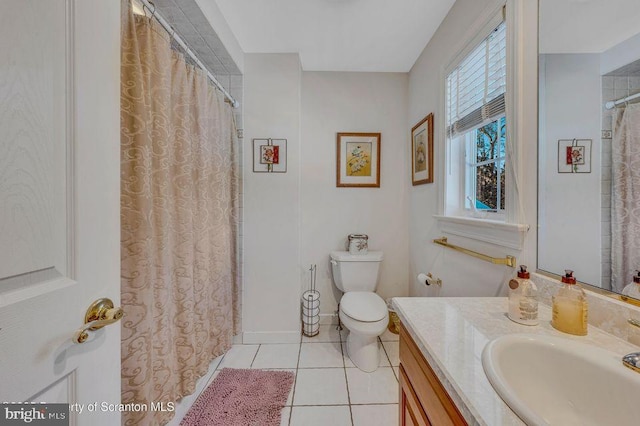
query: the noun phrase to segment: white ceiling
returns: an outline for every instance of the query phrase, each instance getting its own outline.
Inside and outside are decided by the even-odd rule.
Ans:
[[[207,0],[216,2],[245,53],[299,53],[304,70],[333,71],[408,72],[456,0]]]
[[[601,53],[639,33],[640,33],[640,0],[540,0],[540,53]]]

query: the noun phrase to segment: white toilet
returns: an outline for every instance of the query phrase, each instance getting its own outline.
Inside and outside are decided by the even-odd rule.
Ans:
[[[378,279],[379,266],[383,258],[383,253],[370,251],[366,254],[351,255],[348,251],[335,251],[330,254],[334,282],[337,288],[344,292],[339,305],[339,317],[342,325],[350,331],[347,340],[347,354],[356,367],[366,372],[372,372],[378,368],[379,360],[379,347],[378,338],[385,330],[388,324],[388,314],[387,307],[383,299],[375,293]]]

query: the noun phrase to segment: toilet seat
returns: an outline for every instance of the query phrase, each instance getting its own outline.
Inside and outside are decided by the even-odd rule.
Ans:
[[[340,310],[349,317],[357,321],[366,322],[376,322],[385,318],[387,314],[387,306],[383,299],[375,293],[371,292],[346,292],[340,300]]]

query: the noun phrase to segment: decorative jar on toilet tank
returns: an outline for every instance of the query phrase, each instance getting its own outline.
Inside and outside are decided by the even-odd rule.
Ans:
[[[368,236],[364,234],[350,234],[348,237],[348,248],[349,252],[353,255],[364,254],[368,254]]]

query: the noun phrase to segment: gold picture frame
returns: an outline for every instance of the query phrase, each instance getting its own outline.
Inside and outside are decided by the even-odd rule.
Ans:
[[[412,175],[412,185],[414,186],[434,182],[433,149],[433,133],[434,114],[430,113],[411,129],[411,147],[412,159],[411,163]]]
[[[342,132],[337,134],[336,157],[336,187],[363,187],[376,188],[380,187],[381,133],[364,133]]]

